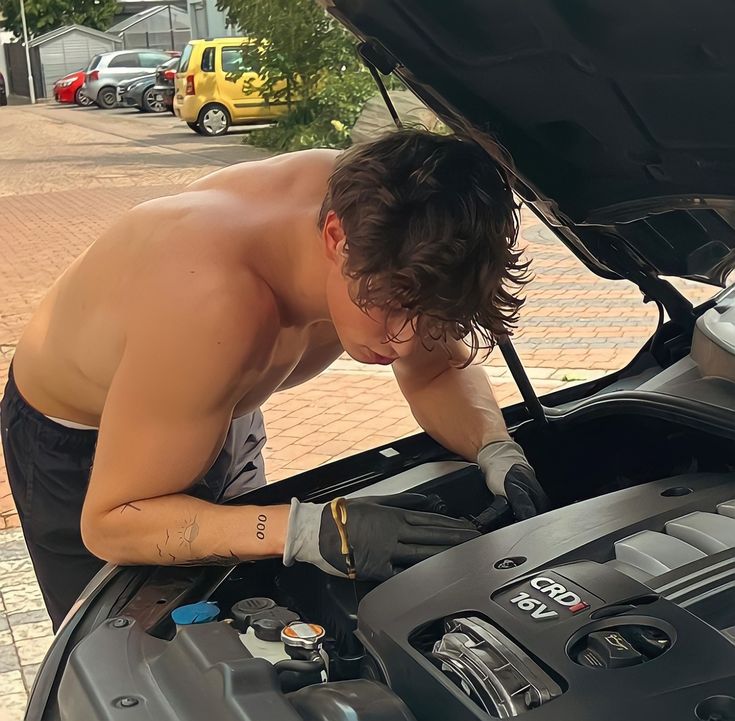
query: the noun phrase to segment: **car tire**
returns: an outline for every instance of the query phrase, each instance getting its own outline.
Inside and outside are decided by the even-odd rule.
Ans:
[[[225,107],[219,104],[211,104],[206,106],[200,111],[197,123],[200,134],[210,137],[220,136],[226,134],[231,124],[231,119],[229,113]]]
[[[186,122],[187,126],[196,133],[201,135],[202,133],[197,122]]]
[[[155,99],[154,87],[152,86],[143,93],[141,102],[143,111],[151,113],[161,113],[165,112],[166,108],[164,101],[159,101]]]
[[[93,104],[93,101],[81,92],[81,88],[79,87],[75,93],[75,102],[78,106],[83,107],[87,107]]]
[[[99,107],[103,109],[111,109],[117,106],[117,94],[114,86],[104,86],[98,93],[96,102]]]

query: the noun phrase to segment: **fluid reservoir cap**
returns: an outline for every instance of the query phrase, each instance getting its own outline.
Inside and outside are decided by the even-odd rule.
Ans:
[[[211,622],[218,618],[220,610],[217,604],[213,602],[199,602],[178,607],[171,614],[173,621],[178,625],[187,625]]]
[[[279,635],[275,640],[280,640],[280,628],[284,627],[289,623],[299,619],[299,615],[286,608],[275,605],[273,599],[257,597],[240,600],[231,608],[235,626],[239,632],[245,633],[250,625],[255,629],[255,620],[266,619],[272,619],[280,622]]]
[[[255,637],[263,641],[278,642],[281,640],[281,632],[284,628],[285,624],[281,619],[265,617],[261,618],[256,618],[251,624]]]
[[[272,608],[276,605],[274,600],[266,597],[252,597],[238,601],[232,608],[233,613],[237,612],[245,614],[253,614],[267,609]]]
[[[324,628],[316,624],[296,621],[291,623],[282,630],[281,635],[281,639],[285,646],[295,648],[310,650],[316,650],[319,646],[325,634]]]

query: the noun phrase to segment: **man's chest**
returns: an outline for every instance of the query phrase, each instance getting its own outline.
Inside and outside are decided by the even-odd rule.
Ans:
[[[343,350],[333,326],[328,323],[307,332],[284,331],[268,365],[259,373],[256,382],[248,382],[241,400],[237,405],[235,412],[236,416],[249,412],[260,406],[276,391],[288,389],[306,382],[322,372],[342,354]]]

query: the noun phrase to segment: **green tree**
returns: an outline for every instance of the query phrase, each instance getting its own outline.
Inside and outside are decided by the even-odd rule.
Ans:
[[[344,147],[349,144],[349,132],[366,99],[376,92],[374,81],[357,56],[354,39],[313,0],[219,0],[219,8],[227,13],[231,23],[242,28],[245,35],[258,43],[260,74],[264,84],[257,88],[267,100],[292,103],[292,112],[274,127],[249,133],[246,141],[286,151],[307,147]]]
[[[35,37],[69,24],[79,24],[105,31],[110,25],[118,7],[117,0],[25,0],[24,4],[29,37]],[[13,32],[18,39],[23,37],[19,0],[0,0],[0,17],[4,16],[2,23],[7,30]]]

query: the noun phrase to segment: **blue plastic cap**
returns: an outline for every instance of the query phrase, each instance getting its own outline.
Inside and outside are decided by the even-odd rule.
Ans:
[[[219,615],[220,610],[217,604],[213,602],[198,602],[198,603],[181,606],[174,610],[171,615],[174,622],[178,625],[187,625],[205,623],[216,620]]]

